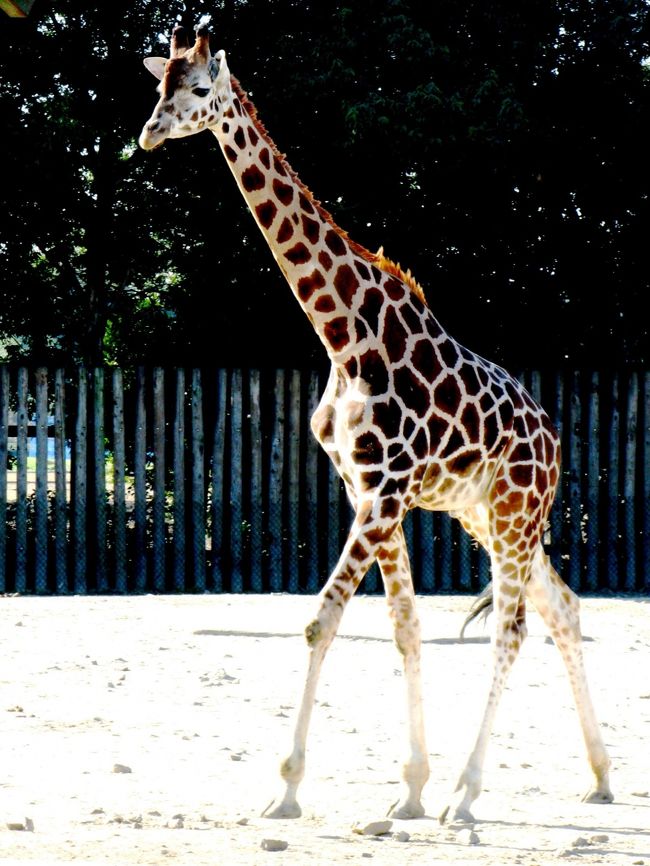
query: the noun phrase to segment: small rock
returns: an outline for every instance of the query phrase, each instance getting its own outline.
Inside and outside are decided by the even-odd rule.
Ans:
[[[230,757],[231,761],[233,761],[238,762],[242,760],[242,758],[241,754],[232,754]]]
[[[245,817],[238,820],[237,823],[240,826],[247,826],[249,822],[248,818]]]
[[[609,836],[605,834],[592,835],[589,840],[590,844],[594,844],[605,843],[609,841]]]
[[[353,829],[353,833],[366,836],[381,836],[389,833],[392,827],[392,821],[388,820],[377,821],[371,822],[364,826],[355,826]]]
[[[400,831],[394,837],[396,841],[404,843],[410,841],[410,834],[405,831]]]
[[[263,839],[261,843],[261,848],[266,851],[278,852],[286,850],[288,847],[288,842],[284,840],[274,839]]]
[[[458,835],[458,839],[461,844],[470,845],[476,845],[480,844],[480,839],[477,833],[473,830],[468,828],[461,831]]]
[[[577,837],[573,842],[571,846],[573,848],[577,848],[588,847],[590,843],[586,838],[582,837]]]
[[[120,774],[128,774],[132,773],[132,769],[129,766],[117,763],[113,767],[113,773]]]
[[[7,822],[6,826],[10,831],[25,832],[34,832],[34,824],[31,818],[26,817],[23,822]]]
[[[642,798],[646,798],[650,797],[650,793],[647,791],[643,791],[645,792],[633,792],[632,791],[631,796]]]

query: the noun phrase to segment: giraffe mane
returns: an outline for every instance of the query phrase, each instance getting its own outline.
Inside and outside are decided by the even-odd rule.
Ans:
[[[235,76],[231,76],[231,82],[233,90],[255,126],[257,131],[270,147],[271,151],[281,164],[293,181],[321,216],[344,241],[354,253],[372,265],[400,280],[426,305],[426,299],[422,288],[409,269],[404,271],[400,265],[384,256],[382,246],[377,253],[373,253],[363,246],[350,238],[347,232],[338,226],[332,215],[313,194],[298,176],[286,159],[286,155],[280,152],[263,123],[258,117],[257,110],[238,80]]]

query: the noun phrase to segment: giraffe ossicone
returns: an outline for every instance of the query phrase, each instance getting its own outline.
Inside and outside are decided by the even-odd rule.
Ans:
[[[271,817],[297,817],[300,813],[296,792],[304,773],[307,734],[322,661],[335,635],[345,607],[372,562],[379,562],[398,648],[403,658],[408,708],[408,751],[403,773],[403,794],[391,813],[398,818],[422,817],[421,793],[429,775],[420,678],[420,630],[402,523],[408,509],[448,510],[489,553],[492,575],[494,668],[492,682],[476,742],[458,784],[457,817],[470,820],[472,803],[480,793],[483,763],[491,726],[506,679],[526,633],[526,598],[538,609],[563,657],[571,683],[594,780],[589,801],[610,803],[609,760],[589,695],[582,654],[578,599],[553,569],[542,547],[542,536],[559,478],[559,439],[546,414],[518,382],[504,370],[459,345],[436,321],[411,273],[352,241],[307,189],[277,149],[237,80],[229,72],[224,51],[211,55],[206,28],[200,28],[192,46],[183,28],[174,28],[169,58],[148,58],[145,65],[159,80],[160,98],[138,141],[144,150],[209,128],[217,139],[229,167],[277,263],[329,355],[332,373],[311,423],[312,431],[342,476],[355,516],[341,555],[320,594],[316,618],[307,626],[308,668],[290,756],[280,766],[285,792],[265,813]]]

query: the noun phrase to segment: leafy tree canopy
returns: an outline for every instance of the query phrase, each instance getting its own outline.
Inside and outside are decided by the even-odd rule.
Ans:
[[[0,18],[0,101],[5,133],[0,241],[4,267],[0,293],[0,343],[9,356],[52,362],[67,360],[278,366],[307,366],[323,362],[322,348],[286,287],[209,133],[170,143],[149,155],[137,149],[136,139],[155,102],[155,84],[141,63],[143,55],[168,53],[167,35],[176,19],[193,27],[203,13],[212,14],[213,48],[226,48],[231,68],[249,92],[271,134],[300,176],[358,242],[385,251],[415,272],[437,317],[462,343],[510,367],[643,365],[648,363],[648,165],[645,129],[650,112],[648,0],[496,0],[488,4],[474,0],[351,0],[329,3],[301,0],[223,0],[216,2],[118,0],[108,3],[37,0],[28,20]]]

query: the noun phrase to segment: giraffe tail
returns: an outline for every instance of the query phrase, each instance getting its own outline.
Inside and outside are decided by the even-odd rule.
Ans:
[[[477,597],[473,603],[469,613],[465,619],[461,628],[460,635],[461,643],[464,639],[464,634],[467,627],[471,622],[480,617],[485,621],[491,612],[493,607],[492,583],[490,582]]]

